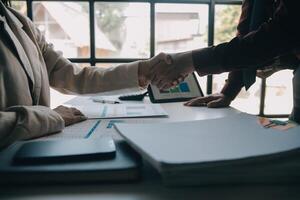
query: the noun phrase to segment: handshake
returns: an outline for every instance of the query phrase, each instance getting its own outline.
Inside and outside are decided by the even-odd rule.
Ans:
[[[181,82],[191,73],[195,70],[194,64],[193,63],[192,52],[185,52],[172,54],[161,53],[154,57],[148,60],[144,61],[140,61],[139,66],[138,74],[140,87],[146,88],[150,83],[156,86],[162,90],[167,89],[173,87],[177,85]],[[222,93],[217,93],[202,97],[197,97],[185,103],[184,105],[189,106],[206,106],[212,108],[226,107],[230,105],[232,98]],[[201,75],[205,75],[208,73],[200,71]]]
[[[160,89],[167,89],[175,86],[184,80],[188,75],[194,71],[194,67],[192,57],[192,52],[186,52],[182,53],[171,54],[161,53],[148,60],[142,61],[139,62],[139,68],[138,73],[139,81],[139,85],[144,88],[150,83],[156,86]]]

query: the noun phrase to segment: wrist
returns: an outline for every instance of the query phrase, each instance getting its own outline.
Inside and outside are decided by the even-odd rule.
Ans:
[[[228,74],[228,78],[225,83],[221,92],[222,94],[226,95],[229,99],[234,100],[239,93],[243,87],[244,86],[243,81],[243,72],[241,71],[233,71]]]
[[[241,91],[242,87],[236,86],[235,84],[235,86],[231,84],[227,83],[229,82],[227,80],[221,91],[221,94],[223,94],[225,98],[230,99],[228,100],[233,101],[239,93]]]
[[[150,65],[148,61],[139,61],[138,66],[138,82],[139,88],[140,86],[143,90],[144,89],[148,86],[149,82],[149,65]]]
[[[182,66],[184,66],[191,71],[194,71],[195,69],[193,60],[192,51],[189,51],[185,52],[173,54],[170,54],[172,58],[175,63],[179,63]]]

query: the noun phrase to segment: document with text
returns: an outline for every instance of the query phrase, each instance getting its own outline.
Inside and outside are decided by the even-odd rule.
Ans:
[[[86,116],[90,119],[101,119],[122,118],[127,118],[148,117],[167,117],[168,115],[164,109],[158,104],[102,104],[96,105],[92,104],[94,105],[87,105],[79,106],[81,105],[75,106],[78,109]]]

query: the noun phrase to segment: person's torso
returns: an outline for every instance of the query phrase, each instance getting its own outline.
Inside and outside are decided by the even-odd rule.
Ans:
[[[276,68],[273,70],[288,69],[295,69],[299,66],[300,62],[300,47],[296,46],[291,50],[286,52],[285,53],[274,58],[274,60],[267,64],[264,68]],[[270,20],[276,16],[274,15],[280,15],[285,14],[287,13],[282,13],[286,11],[284,8],[285,7],[284,2],[284,1],[280,0],[261,0],[259,1],[264,1],[265,8],[263,10],[264,13],[262,14],[263,18],[263,22],[266,22]],[[300,40],[300,35],[298,39]]]
[[[49,106],[50,102],[49,88],[49,84],[47,72],[43,57],[33,33],[27,23],[25,17],[22,16],[14,11],[6,10],[0,22],[0,55],[1,59],[0,64],[0,110],[3,110],[8,107],[16,105],[42,105]]]

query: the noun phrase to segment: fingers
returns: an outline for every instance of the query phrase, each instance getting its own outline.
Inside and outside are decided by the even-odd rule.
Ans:
[[[225,94],[218,93],[203,97],[201,97],[195,98],[185,103],[184,105],[189,106],[206,106],[209,108],[216,108],[227,107],[230,105],[231,101],[232,100],[224,95]]]
[[[77,123],[82,121],[87,120],[87,117],[79,110],[73,107],[69,108],[72,110],[73,114],[73,123]]]
[[[88,120],[86,119],[88,118],[83,115],[77,115],[79,116],[74,116],[73,120],[72,121],[73,123],[72,124],[78,123],[83,121]]]
[[[54,109],[63,119],[65,123],[65,126],[67,126],[83,121],[87,119],[81,111],[73,107],[70,107],[60,106]]]
[[[186,76],[181,75],[178,79],[174,80],[171,82],[172,81],[161,80],[158,82],[156,86],[161,90],[166,90],[170,88],[175,87],[182,82],[183,82]]]
[[[151,83],[152,84],[157,86],[159,83],[161,81],[165,79],[169,73],[168,73],[171,69],[169,68],[173,67],[171,65],[173,62],[172,58],[170,55],[163,53],[161,53],[159,54],[151,59],[150,58],[150,63],[151,67],[149,71]]]
[[[184,81],[184,76],[179,76],[179,78],[175,79],[173,79],[169,80],[171,79],[169,78],[173,76],[171,74],[170,76],[170,77],[168,77],[158,76],[160,75],[156,76],[152,83],[152,84],[157,86],[158,88],[162,90],[169,89],[170,87],[174,87],[183,81]],[[168,73],[170,74],[172,73]]]
[[[189,74],[184,71],[184,68],[178,67],[176,67],[176,63],[175,63],[171,54],[170,54],[161,53],[156,56],[152,58],[150,64],[151,62],[150,76],[151,84],[156,86],[161,90],[176,86],[177,85],[181,82],[184,81],[185,77]]]
[[[228,107],[230,105],[231,101],[225,98],[219,98],[221,99],[217,99],[212,101],[207,104],[207,107],[212,108],[219,108]]]
[[[161,85],[161,90],[165,90],[170,89],[170,88],[175,87],[183,81],[185,79],[180,78],[179,79],[172,81],[174,82],[165,83]]]
[[[84,114],[79,110],[73,107],[70,108],[75,116],[76,115],[84,116]]]
[[[159,61],[152,64],[151,63],[151,67],[149,71],[150,74],[164,74],[166,69],[167,69],[169,65],[165,62],[161,60],[159,60]]]
[[[165,60],[164,58],[164,61],[167,62],[165,63],[169,65],[173,64],[173,60],[170,54],[166,54],[168,55],[164,55]]]
[[[165,85],[164,81],[163,80],[159,80],[156,85],[159,89],[163,89],[162,86]]]
[[[207,106],[208,103],[217,99],[219,98],[211,95],[208,96],[204,97],[198,97],[193,99],[189,101],[184,104],[186,106]]]
[[[176,86],[177,85],[173,85],[172,83],[166,83],[162,85],[160,89],[161,90],[167,90]]]
[[[154,65],[161,61],[164,61],[166,64],[171,65],[173,62],[172,56],[169,54],[167,54],[162,52],[152,58],[150,61],[151,65]]]
[[[65,125],[68,126],[84,121],[88,119],[86,116],[82,115],[73,115],[65,117]]]
[[[153,78],[150,83],[156,86],[160,89],[167,89],[166,86],[171,87],[173,87],[184,81],[184,80],[187,75],[181,74],[170,66],[166,67],[159,65],[156,66],[159,67],[156,72],[155,70],[151,73],[153,73]]]
[[[140,61],[139,66],[138,74],[140,78],[148,79],[146,81],[150,82],[150,81],[154,79],[156,73],[159,68],[156,67],[156,65],[157,65],[164,61],[164,56],[166,56],[162,53],[158,55],[157,55],[146,61]]]
[[[208,103],[207,102],[207,107],[210,108],[218,108],[225,107],[224,99],[220,99],[222,98],[211,101]]]
[[[205,103],[202,99],[197,98],[193,99],[183,104],[186,106],[197,106],[201,107],[202,106],[206,106],[207,105],[206,102]]]
[[[151,79],[151,84],[157,86],[161,80],[161,75],[160,75],[157,73],[153,73],[153,79]]]
[[[158,84],[160,80],[162,80],[164,76],[166,73],[166,69],[167,67],[165,63],[161,61],[161,62],[154,66],[150,69],[150,73],[151,77],[150,75],[151,84],[156,85]]]
[[[181,75],[180,77],[172,82],[173,85],[175,86],[179,84],[184,81],[184,80],[186,76]]]
[[[163,89],[163,86],[169,84],[171,84],[172,86],[173,79],[171,79],[171,75],[167,75],[172,73],[168,73],[168,71],[166,70],[158,70],[160,71],[156,72],[154,77],[151,81],[151,85],[152,84],[156,86],[160,89]]]
[[[150,60],[150,64],[151,66],[155,66],[161,62],[165,62],[166,64],[170,64],[172,63],[172,59],[169,55],[162,52],[152,58]]]

